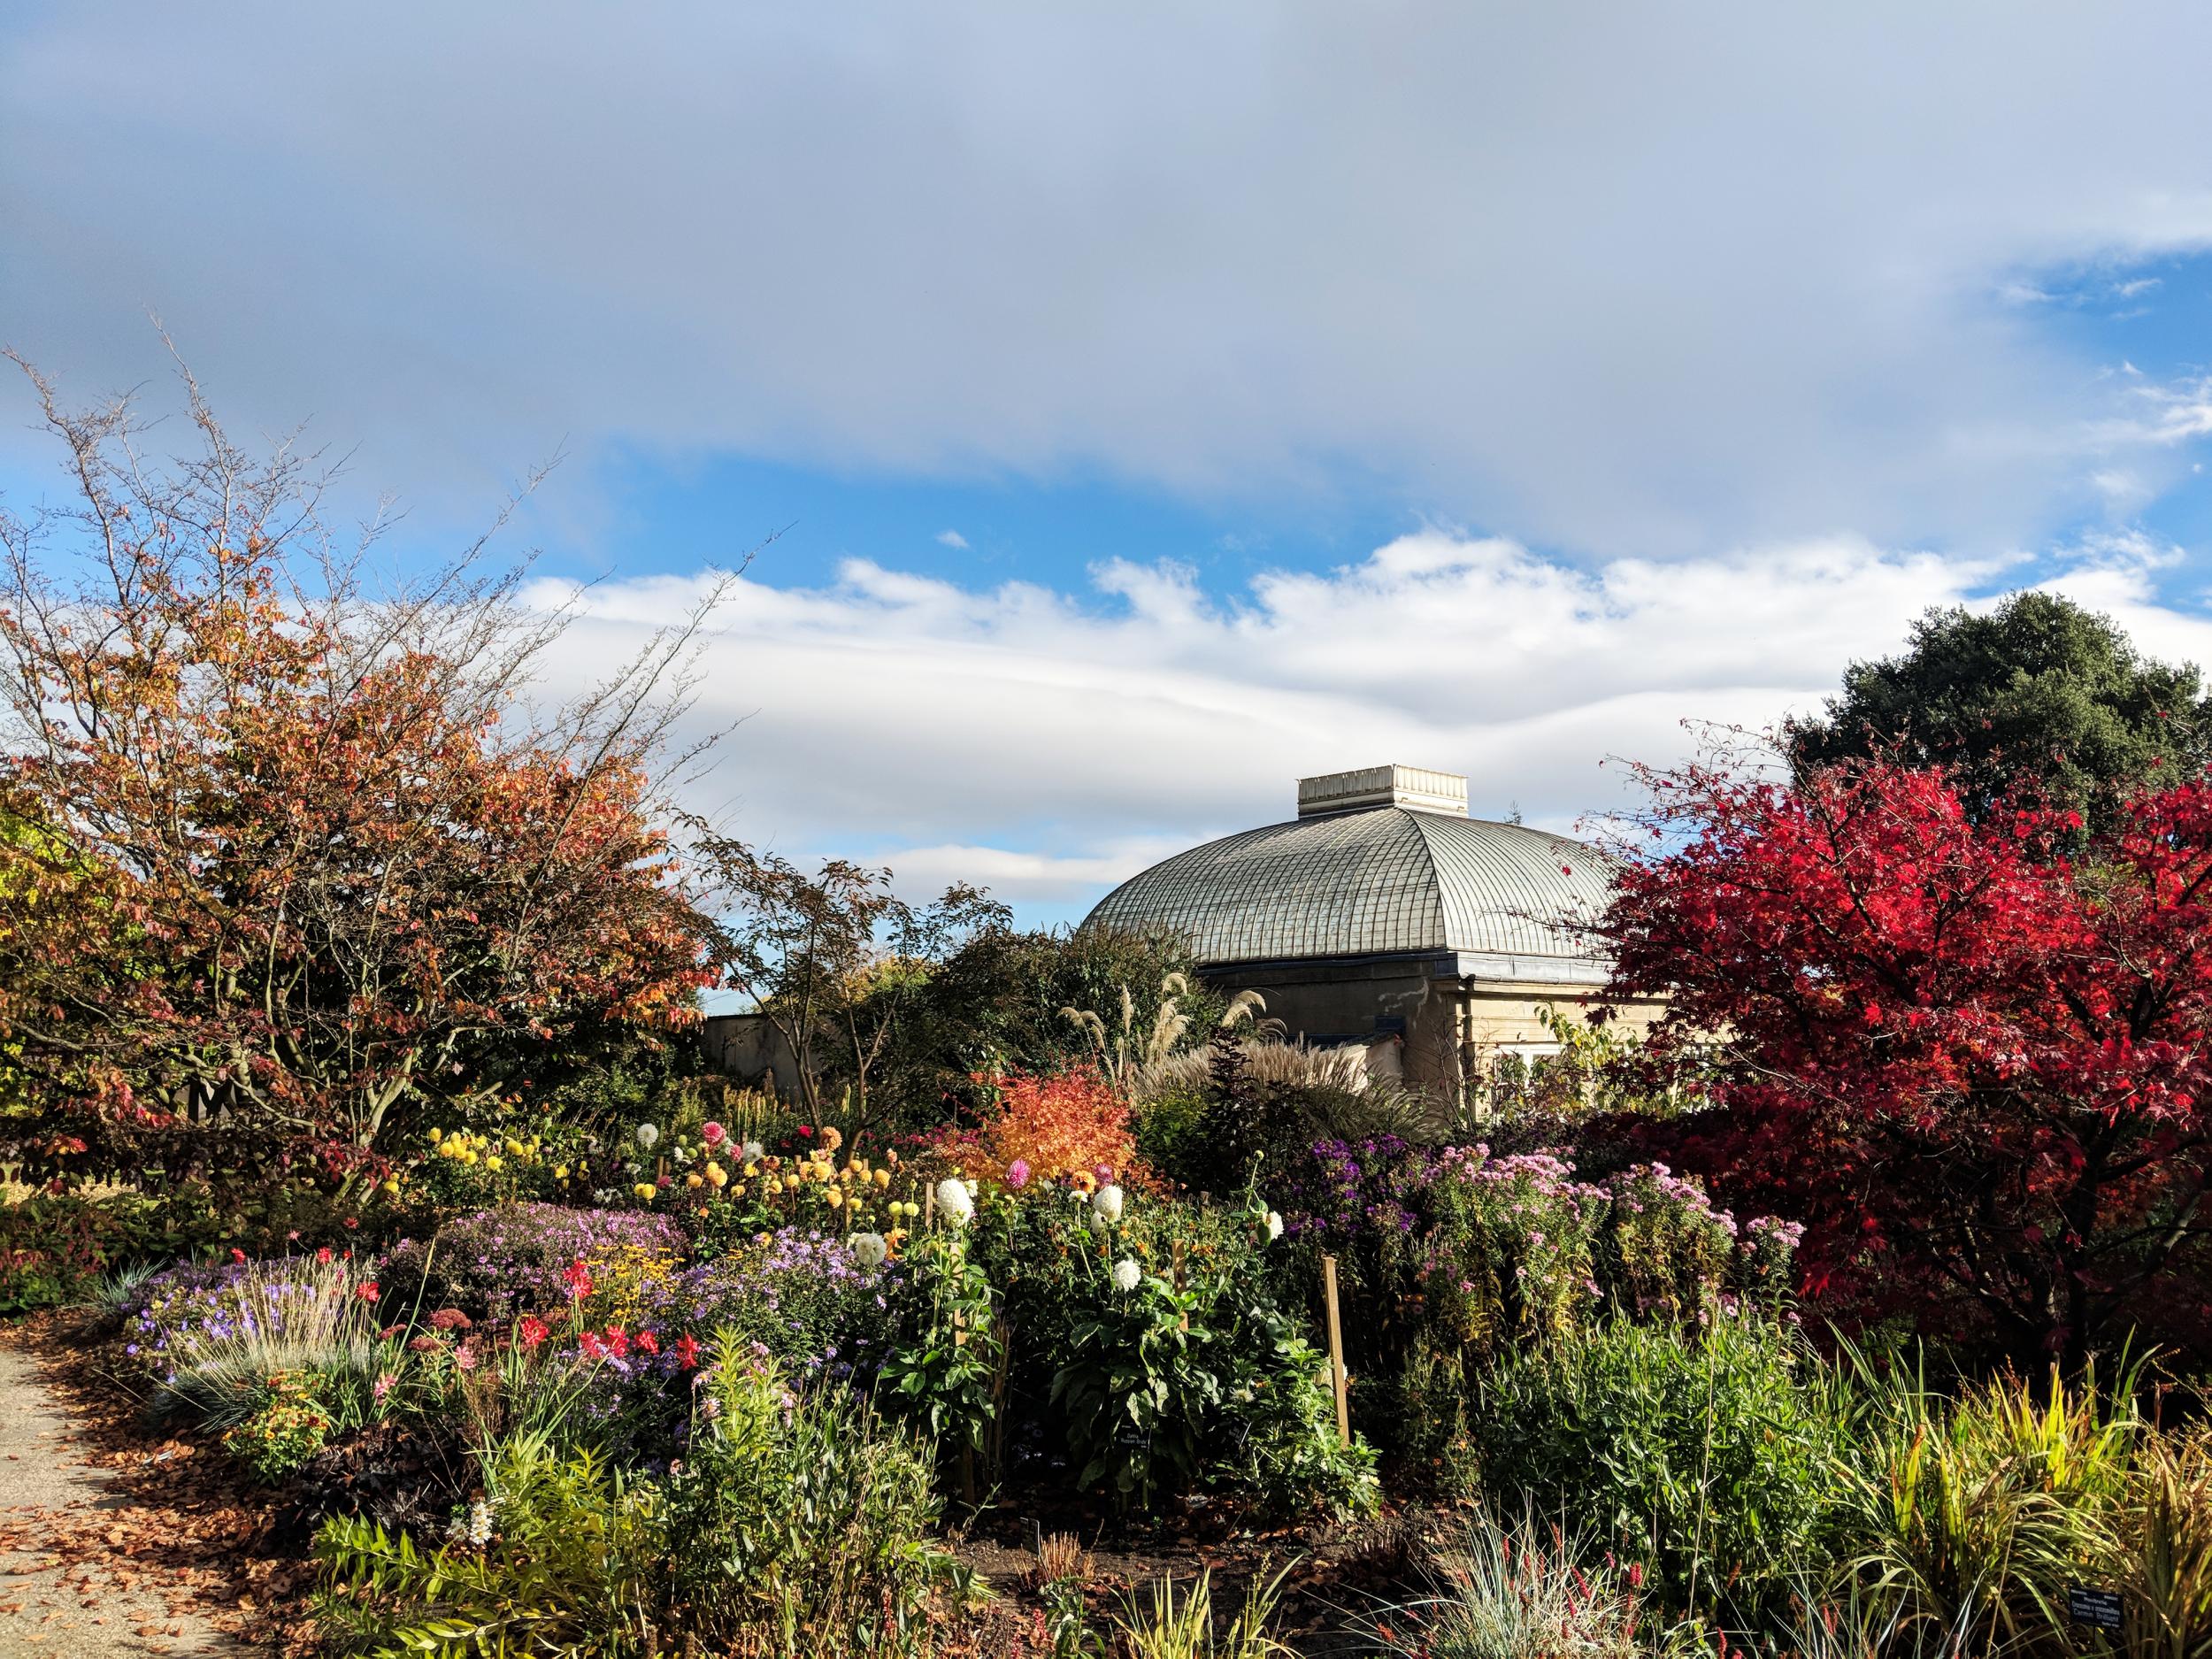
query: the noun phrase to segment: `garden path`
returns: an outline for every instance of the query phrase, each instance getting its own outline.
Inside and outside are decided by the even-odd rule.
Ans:
[[[93,1454],[31,1352],[12,1343],[0,1347],[0,1659],[106,1659],[110,1655],[228,1655],[247,1652],[213,1627],[199,1609],[208,1588],[204,1572],[175,1558],[173,1517],[145,1506],[109,1471],[94,1466]]]

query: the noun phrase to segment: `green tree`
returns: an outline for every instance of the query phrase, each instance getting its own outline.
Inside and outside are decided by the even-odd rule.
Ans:
[[[832,857],[811,875],[787,859],[728,837],[706,834],[696,849],[723,913],[716,927],[715,964],[724,984],[745,995],[796,1057],[802,1102],[810,1116],[819,1117],[835,1090],[852,1094],[850,1130],[876,1127],[885,1072],[893,1071],[902,1025],[914,1013],[940,964],[977,934],[1003,928],[1011,912],[984,890],[956,882],[929,905],[917,909],[893,893],[890,872]]]
[[[2202,767],[2212,752],[2198,669],[2145,659],[2112,620],[2056,595],[2033,591],[2015,594],[1985,616],[1957,608],[1932,608],[1914,625],[1907,649],[1897,657],[1851,664],[1822,717],[1793,720],[1785,727],[1791,759],[1801,777],[1820,766],[1881,754],[1913,766],[1945,766],[1967,810],[1978,819],[2006,795],[2024,793],[2105,822],[2116,801],[2154,774],[2186,775]]]
[[[1173,935],[1137,933],[1104,927],[1021,931],[1001,926],[979,931],[933,972],[894,1061],[908,1100],[937,1111],[977,1104],[974,1073],[1005,1071],[1045,1074],[1097,1060],[1096,1041],[1085,1025],[1069,1018],[1066,1010],[1110,1010],[1118,1020],[1125,990],[1133,1029],[1149,1033],[1156,1023],[1163,997],[1174,995],[1191,1031],[1203,1033],[1217,1022],[1225,1003],[1199,980],[1187,947]]]

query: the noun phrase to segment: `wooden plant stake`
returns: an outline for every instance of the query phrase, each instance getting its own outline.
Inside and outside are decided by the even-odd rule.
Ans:
[[[1348,1378],[1344,1361],[1339,1303],[1336,1258],[1333,1256],[1323,1256],[1322,1264],[1326,1325],[1338,1431],[1341,1446],[1348,1448],[1351,1440],[1348,1425]]]
[[[964,1502],[972,1509],[976,1501],[976,1467],[972,1443],[964,1437],[959,1451],[958,1468]],[[956,1348],[964,1348],[968,1345],[968,1333],[964,1314],[956,1308],[952,1317],[953,1341]]]

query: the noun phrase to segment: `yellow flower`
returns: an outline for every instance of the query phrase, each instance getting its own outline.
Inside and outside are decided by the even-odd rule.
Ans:
[[[874,1184],[880,1188],[887,1188],[890,1183],[891,1176],[888,1169],[878,1169],[872,1172]]]
[[[519,1157],[526,1155],[526,1147],[518,1141],[510,1137],[504,1143],[505,1150],[509,1156]]]
[[[706,1180],[718,1189],[722,1188],[728,1180],[728,1174],[719,1164],[709,1163],[704,1172]]]
[[[634,1186],[634,1193],[641,1201],[650,1202],[656,1194],[657,1187],[653,1183],[641,1181]]]
[[[483,1162],[488,1171],[496,1171],[503,1167],[503,1159],[495,1153],[485,1157]]]
[[[843,1201],[842,1189],[833,1187],[825,1194],[826,1202],[833,1208],[840,1207]]]
[[[555,1171],[556,1178],[562,1180],[566,1180],[570,1174],[569,1165],[564,1164],[557,1166]]]
[[[786,1191],[796,1191],[801,1183],[797,1175],[787,1175],[782,1182]]]
[[[474,1165],[480,1162],[480,1156],[473,1148],[465,1148],[461,1160],[466,1164]]]
[[[434,1126],[427,1133],[428,1142],[434,1147],[437,1146],[442,1139],[442,1132]]]
[[[703,1179],[700,1174],[694,1172],[686,1176],[686,1184],[687,1187],[695,1189],[703,1187],[704,1183]]]
[[[397,1178],[388,1178],[382,1184],[384,1191],[390,1194],[396,1195],[401,1192],[401,1185]]]

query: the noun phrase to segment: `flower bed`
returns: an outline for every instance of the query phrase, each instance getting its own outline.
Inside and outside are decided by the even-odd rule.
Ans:
[[[458,1308],[477,1318],[505,1319],[566,1305],[570,1292],[565,1275],[577,1260],[590,1262],[626,1249],[676,1261],[681,1254],[682,1237],[675,1223],[660,1215],[634,1210],[577,1209],[529,1202],[480,1210],[449,1220],[429,1241],[403,1240],[386,1255],[380,1270],[383,1288],[394,1305]]]

